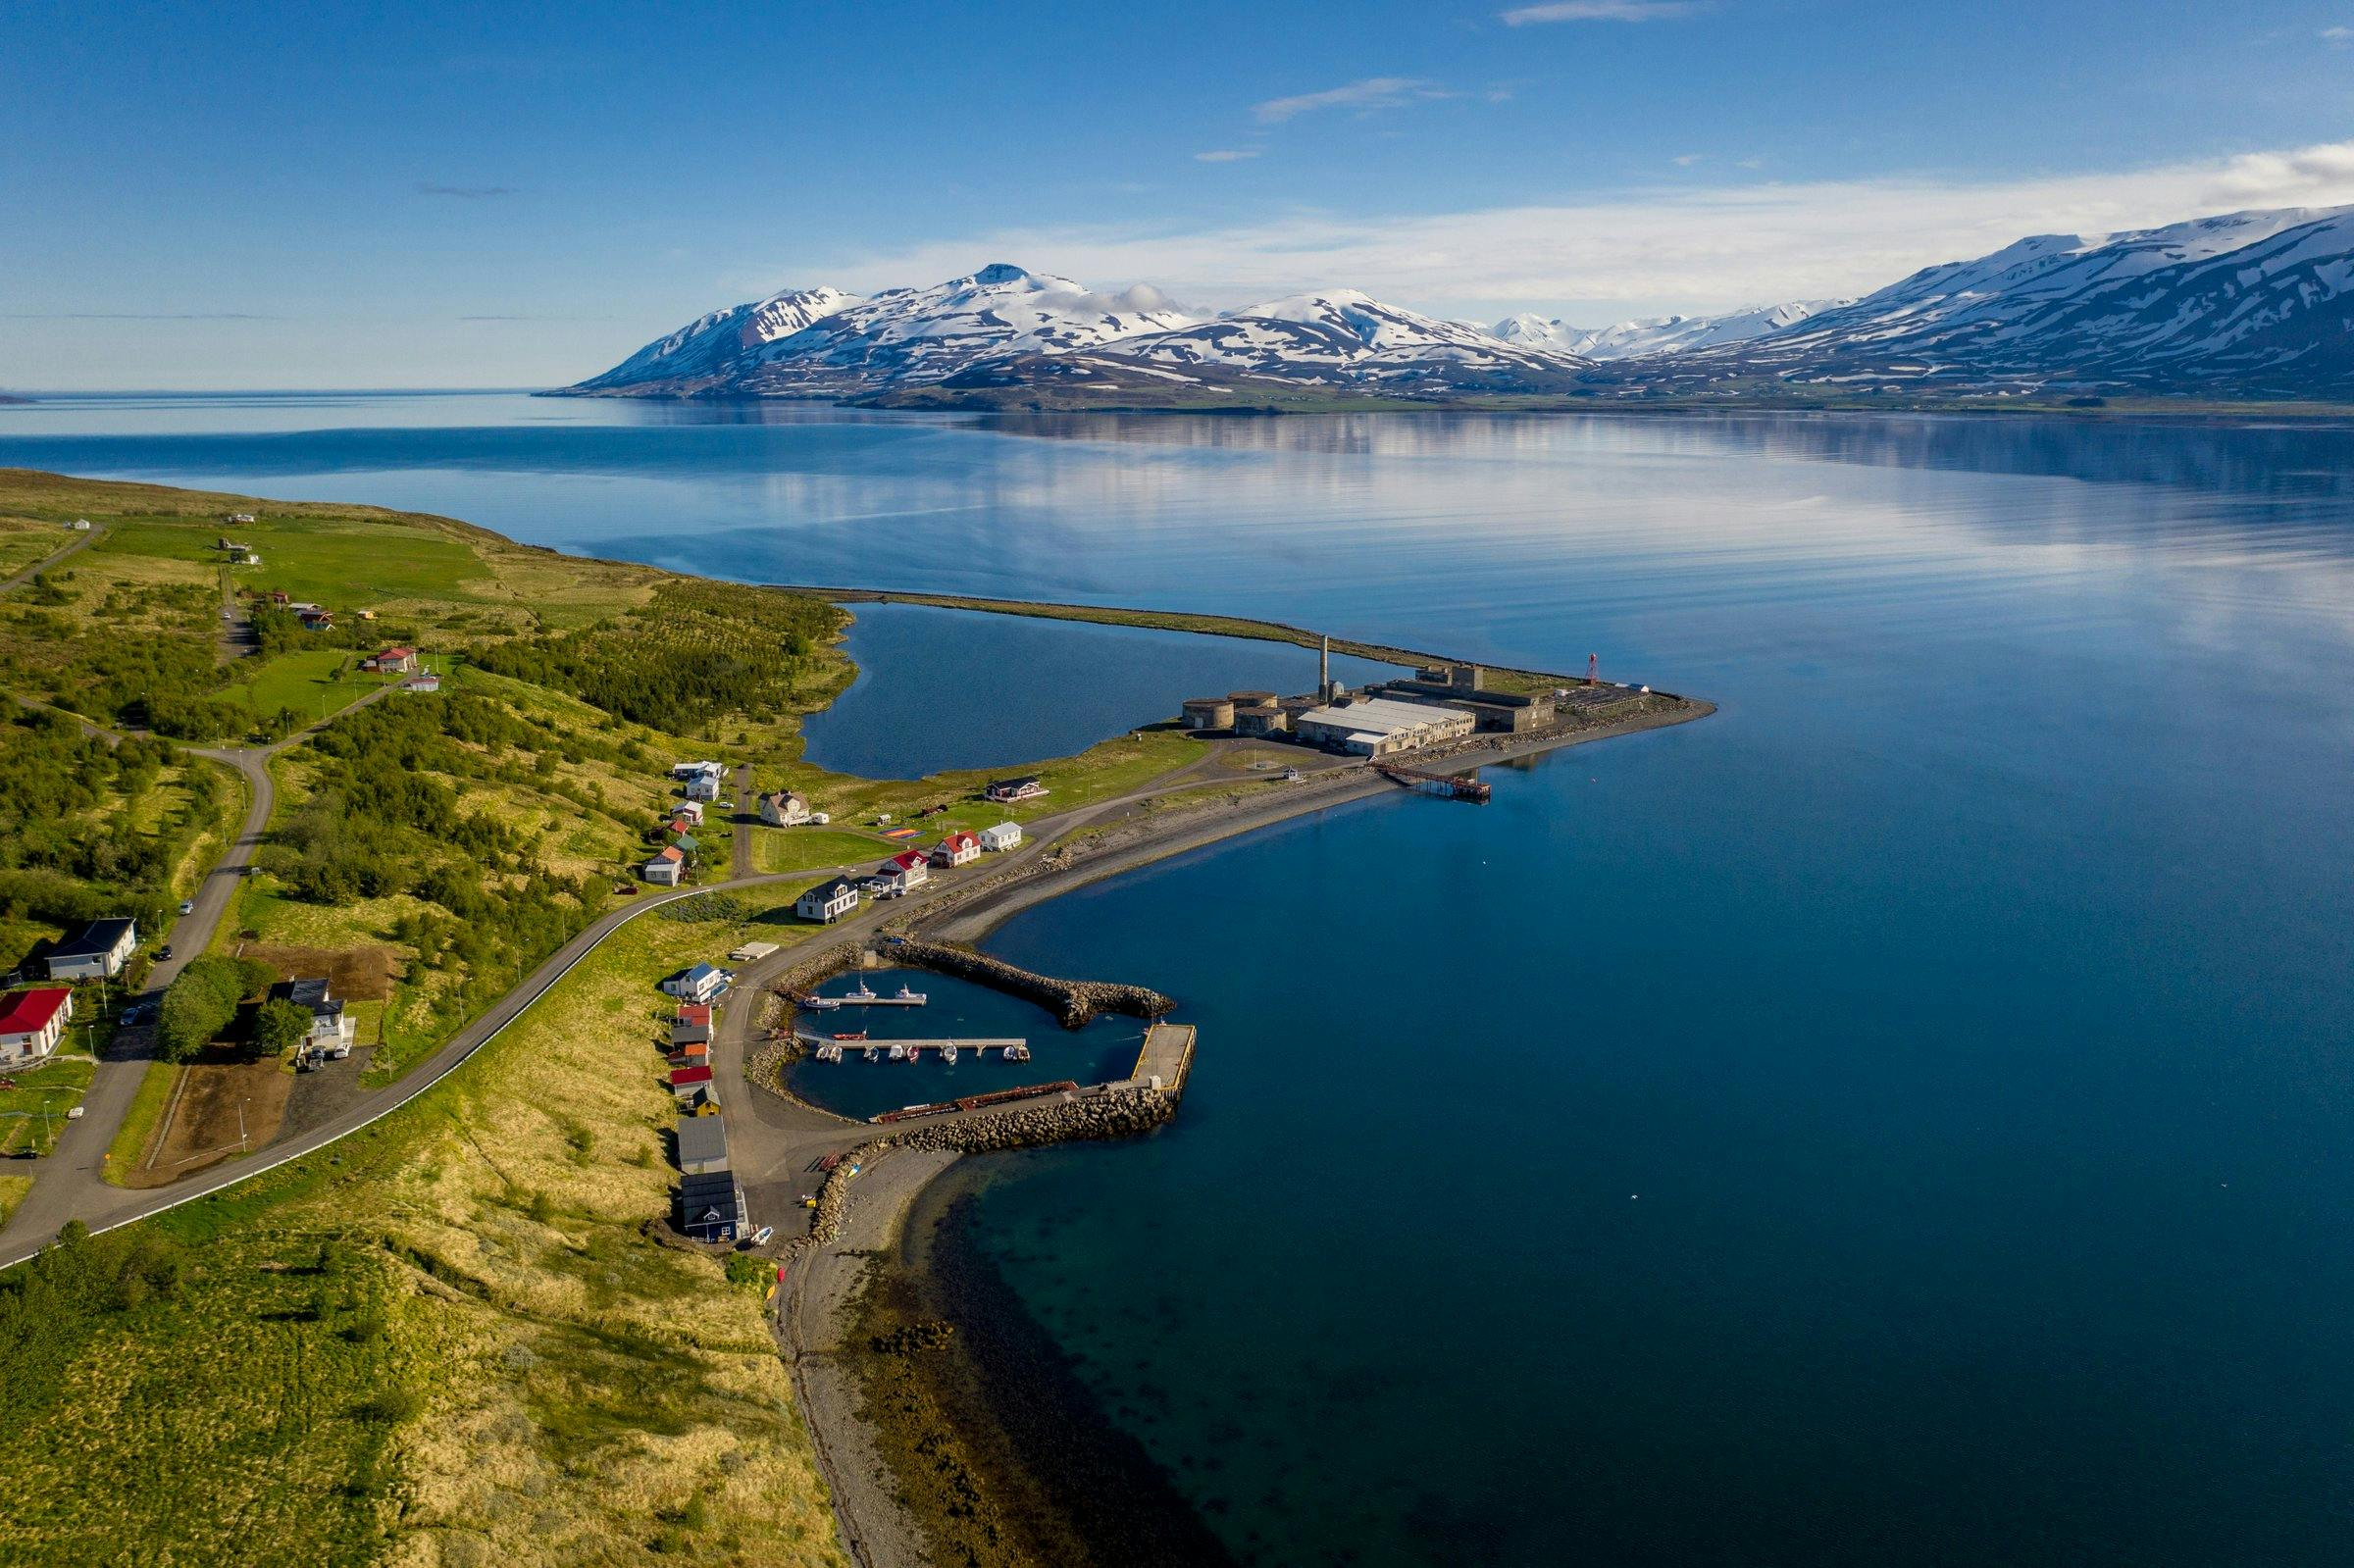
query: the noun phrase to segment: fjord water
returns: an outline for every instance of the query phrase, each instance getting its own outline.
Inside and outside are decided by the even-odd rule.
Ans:
[[[1266,1563],[2313,1563],[2345,1561],[2354,1419],[2354,435],[2338,429],[1807,416],[954,421],[777,410],[419,399],[74,402],[0,411],[0,463],[441,510],[537,541],[741,578],[947,589],[1252,613],[1524,664],[1624,675],[1720,703],[1708,721],[1496,771],[1487,809],[1404,797],[1343,808],[1040,906],[994,938],[1017,962],[1158,986],[1203,1028],[1201,1063],[1179,1123],[1149,1141],[1006,1159],[967,1210],[1011,1291],[1071,1349],[1109,1418],[1139,1438],[1240,1557]],[[984,666],[933,673],[940,701],[989,702],[997,688]]]

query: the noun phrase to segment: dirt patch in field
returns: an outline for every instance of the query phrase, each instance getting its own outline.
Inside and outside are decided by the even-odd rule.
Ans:
[[[374,945],[340,949],[329,949],[252,941],[239,946],[240,955],[268,963],[286,979],[327,977],[333,995],[345,1001],[382,1000],[388,996],[398,956],[393,948]]]
[[[269,1142],[280,1127],[293,1080],[277,1057],[249,1062],[226,1053],[201,1057],[182,1071],[169,1110],[136,1168],[125,1176],[125,1187],[159,1188]],[[240,1112],[244,1138],[240,1145]]]

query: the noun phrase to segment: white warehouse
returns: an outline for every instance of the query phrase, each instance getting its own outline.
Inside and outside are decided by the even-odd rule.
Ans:
[[[1368,698],[1341,706],[1320,707],[1299,715],[1293,728],[1307,742],[1372,757],[1437,744],[1471,733],[1478,723],[1472,713],[1460,709],[1384,698]]]

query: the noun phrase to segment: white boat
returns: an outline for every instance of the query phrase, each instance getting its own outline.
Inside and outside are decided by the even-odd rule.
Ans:
[[[842,1059],[843,1048],[840,1044],[829,1042],[818,1046],[814,1053],[815,1059],[822,1062],[837,1062]]]
[[[800,1005],[810,1010],[831,1010],[839,1008],[842,1004],[840,999],[831,997],[813,995]]]
[[[928,1002],[928,993],[914,993],[909,986],[902,985],[896,993],[895,999],[912,1005],[920,1005]]]
[[[775,1231],[773,1226],[764,1226],[755,1233],[751,1239],[751,1242],[754,1246],[765,1244],[773,1238]]]
[[[870,1061],[876,1060],[879,1047],[871,1045],[865,1049],[863,1055],[865,1060]]]
[[[952,1065],[958,1060],[959,1048],[954,1042],[950,1041],[943,1045],[941,1049],[943,1060],[947,1063]]]
[[[843,994],[837,1004],[847,1002],[870,1001],[876,998],[876,993],[861,981],[854,988]]]
[[[1004,1046],[1001,1053],[1005,1060],[1018,1062],[1031,1060],[1031,1052],[1027,1044],[1017,1044]]]
[[[888,1052],[888,1059],[896,1061],[904,1059],[908,1054],[904,1045],[896,1043],[890,1046]]]

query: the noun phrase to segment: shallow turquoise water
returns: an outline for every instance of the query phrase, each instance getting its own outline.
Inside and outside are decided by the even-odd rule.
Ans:
[[[1156,985],[1203,1028],[1201,1065],[1181,1123],[1148,1142],[1017,1158],[973,1207],[1011,1284],[1237,1552],[1262,1563],[2331,1563],[2346,1560],[2354,1359],[2346,1319],[2354,1136],[2354,436],[2340,430],[1897,417],[947,421],[478,399],[83,405],[0,412],[0,461],[434,508],[534,539],[744,578],[878,583],[1260,614],[1505,660],[1632,677],[1719,701],[1716,718],[1500,772],[1487,809],[1407,797],[1346,808],[1041,906],[996,940],[1017,962]]]

